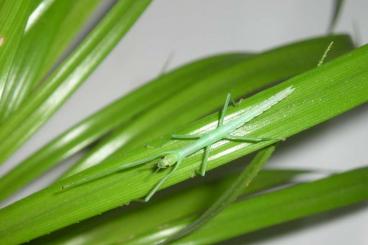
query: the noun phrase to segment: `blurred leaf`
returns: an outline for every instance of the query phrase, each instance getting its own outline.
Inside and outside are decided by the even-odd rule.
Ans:
[[[30,97],[25,101],[23,106],[14,112],[4,123],[0,130],[0,140],[2,143],[0,146],[0,162],[4,161],[15,151],[45,122],[50,118],[53,114],[65,101],[85,80],[120,40],[135,22],[150,2],[152,0],[142,0],[138,1],[132,0],[122,0],[117,2],[104,18],[73,52],[50,76],[43,84],[35,95]]]
[[[333,32],[336,26],[338,20],[341,14],[343,6],[345,1],[343,0],[334,0],[333,3],[334,3],[333,12],[330,21],[329,25],[328,30],[329,33]]]
[[[272,146],[258,152],[251,162],[247,165],[237,178],[235,178],[229,187],[222,193],[220,195],[208,209],[204,212],[193,222],[189,224],[185,227],[163,241],[163,244],[169,244],[191,234],[205,225],[215,217],[219,214],[232,203],[237,200],[244,191],[251,183],[256,177],[263,166],[269,159],[274,151],[276,147]]]
[[[187,186],[184,190],[171,192],[164,196],[151,201],[149,205],[139,205],[133,209],[129,209],[130,207],[116,209],[109,212],[86,221],[66,228],[41,238],[35,240],[30,244],[78,244],[80,240],[85,244],[111,244],[119,241],[123,242],[130,237],[135,237],[162,225],[166,223],[202,212],[211,205],[218,195],[220,195],[233,181],[237,173],[237,168],[235,172],[229,172],[228,170],[226,175],[213,178],[209,177],[200,181],[205,183]],[[249,187],[243,190],[243,194],[249,195],[288,183],[292,182],[295,177],[305,174],[308,171],[291,170],[263,170]]]
[[[151,162],[144,166],[126,171],[117,173],[62,192],[62,187],[127,163],[186,145],[188,142],[167,139],[167,137],[154,144],[161,146],[153,149],[144,149],[138,148],[128,154],[123,154],[68,178],[28,197],[0,210],[0,243],[20,243],[40,236],[128,203],[147,194],[151,189],[166,173],[165,171],[155,173],[152,169],[157,163]],[[241,128],[238,132],[248,136],[274,138],[286,138],[323,122],[368,101],[368,46],[363,46],[328,63],[265,90],[243,101],[235,107],[229,109],[227,120],[241,113],[246,113],[254,106],[283,90],[293,88],[294,92],[287,98]],[[225,141],[213,145],[212,154],[208,163],[208,170],[212,169],[245,155],[275,143],[276,139],[255,144],[229,142]],[[166,188],[191,177],[200,164],[202,156],[200,152],[187,158],[181,166],[161,188]],[[201,133],[212,129],[217,126],[218,115],[215,113],[186,127],[181,131],[174,133]]]
[[[368,200],[368,168],[361,168],[311,182],[260,195],[252,198],[243,200],[233,204],[212,220],[207,225],[188,236],[172,244],[212,244],[278,224],[332,210],[367,200]],[[174,222],[161,225],[160,229],[155,229],[130,240],[117,241],[115,244],[155,244],[159,241],[169,236],[174,232],[191,222],[196,216],[180,218]]]
[[[32,11],[39,2],[40,1],[14,0],[3,0],[0,4],[0,98],[2,98],[10,70],[12,69],[13,62],[18,48],[24,35],[24,31],[28,18]]]
[[[12,65],[0,102],[0,121],[3,121],[16,109],[35,86],[49,71],[74,37],[80,30],[83,25],[93,12],[100,1],[96,0],[62,1],[56,1],[44,0],[33,13],[42,11],[41,7],[46,8],[42,13],[38,13],[38,18],[32,17],[33,23],[27,32],[26,32],[13,60]],[[37,90],[32,93],[37,93]]]

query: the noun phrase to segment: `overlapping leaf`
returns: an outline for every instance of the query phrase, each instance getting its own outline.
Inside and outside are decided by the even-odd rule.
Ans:
[[[177,69],[158,78],[130,94],[125,96],[68,130],[22,162],[12,171],[0,180],[0,199],[3,199],[50,168],[114,129],[116,129],[96,147],[73,169],[72,173],[93,165],[110,156],[111,153],[123,146],[122,151],[127,151],[135,146],[145,144],[148,140],[169,132],[213,111],[217,107],[222,105],[225,94],[230,91],[236,96],[245,96],[271,84],[275,81],[289,77],[311,68],[315,67],[328,44],[333,40],[336,44],[328,56],[329,60],[352,49],[352,45],[348,36],[338,35],[313,39],[288,45],[251,57],[246,54],[225,54],[200,60]],[[180,116],[176,107],[180,107]],[[304,59],[299,59],[302,55]]]
[[[100,243],[113,244],[119,242],[124,242],[132,237],[138,238],[140,236],[163,225],[185,217],[196,215],[202,212],[220,195],[222,191],[226,190],[236,176],[237,169],[233,170],[228,170],[220,176],[210,176],[195,185],[189,185],[182,191],[175,190],[166,195],[151,201],[149,205],[142,205],[132,209],[120,208],[111,211],[105,214],[66,228],[34,241],[33,244],[57,244],[76,243],[83,240],[86,244],[102,244]],[[244,195],[249,195],[273,188],[292,183],[297,177],[308,173],[309,172],[291,169],[287,170],[267,170],[261,171],[259,175],[249,187],[245,189],[241,189]]]
[[[4,121],[11,113],[17,109],[25,98],[30,94],[33,88],[33,94],[37,93],[35,86],[41,82],[49,72],[50,68],[54,66],[57,60],[88,19],[100,1],[96,0],[90,1],[85,0],[77,1],[56,1],[44,0],[32,13],[27,22],[27,26],[26,31],[19,46],[16,50],[15,56],[12,63],[0,101],[0,121]]]
[[[120,40],[125,33],[129,30],[136,20],[151,1],[147,0],[136,1],[130,0],[118,1],[105,17],[62,64],[56,69],[44,83],[34,96],[29,97],[24,103],[24,105],[14,112],[4,123],[0,130],[0,139],[2,143],[0,146],[0,162],[4,161],[26,141],[65,101],[81,84],[92,72],[95,68]]]
[[[368,200],[368,168],[357,169],[308,183],[298,185],[281,190],[265,194],[241,201],[233,204],[212,220],[203,228],[198,230],[194,233],[172,244],[212,244],[278,224],[332,210]],[[117,240],[115,244],[154,244],[164,239],[193,220],[193,217],[185,217],[168,224],[163,224],[164,228],[151,230],[134,238],[125,240]]]
[[[162,178],[165,172],[154,173],[151,168],[156,162],[150,163],[143,167],[119,173],[61,192],[62,186],[98,173],[112,167],[164,151],[182,146],[189,142],[175,141],[164,138],[159,142],[153,144],[161,147],[143,150],[137,149],[129,153],[116,156],[112,159],[66,179],[1,210],[0,211],[0,241],[4,243],[19,243],[42,235],[127,203],[143,196]],[[291,95],[268,111],[246,125],[238,132],[251,136],[281,138],[286,138],[338,115],[368,101],[368,72],[366,68],[368,63],[368,46],[364,46],[331,62],[265,90],[251,97],[229,111],[228,120],[238,113],[245,113],[257,104],[282,90],[292,87],[294,91]],[[213,146],[213,154],[209,160],[209,170],[275,142],[269,141],[255,144],[245,144],[222,142]],[[164,188],[184,180],[190,178],[198,167],[201,160],[200,153],[187,158],[180,169],[165,183]],[[182,133],[201,132],[213,128],[217,122],[217,114],[213,114],[183,129]],[[29,213],[24,213],[24,210],[33,210]]]

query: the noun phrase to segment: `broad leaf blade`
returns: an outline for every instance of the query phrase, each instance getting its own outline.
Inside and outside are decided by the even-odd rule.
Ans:
[[[205,226],[189,236],[184,238],[173,244],[212,244],[278,224],[332,210],[368,200],[368,168],[364,168],[349,171],[319,180],[308,183],[298,185],[281,190],[268,193],[238,202],[232,205],[212,220]],[[178,220],[170,224],[166,224],[165,228],[158,230],[153,230],[145,235],[143,234],[136,239],[124,241],[124,244],[154,244],[189,223],[195,217],[187,217]]]
[[[215,217],[219,214],[232,203],[237,200],[244,191],[251,183],[256,177],[263,166],[269,159],[276,148],[272,146],[258,152],[253,160],[246,167],[227,189],[218,197],[212,205],[193,222],[189,224],[184,228],[171,236],[170,236],[165,240],[163,240],[163,244],[169,244],[191,234],[205,225]]]
[[[132,138],[132,142],[122,150],[127,151],[137,145],[141,145],[152,139],[184,125],[205,114],[212,112],[217,106],[221,106],[227,89],[220,89],[227,85],[230,79],[229,74],[234,77],[234,81],[240,81],[236,93],[244,95],[255,92],[259,87],[266,86],[278,79],[289,77],[316,66],[326,46],[333,40],[335,44],[333,49],[327,58],[333,58],[346,52],[352,48],[352,44],[348,36],[342,35],[323,37],[295,43],[265,53],[253,58],[246,54],[225,54],[207,58],[181,67],[158,78],[128,95],[123,97],[105,108],[89,117],[59,136],[25,160],[0,180],[0,200],[5,198],[64,159],[79,151],[102,136],[115,129],[112,135],[104,139],[97,149],[108,148],[111,144],[113,148],[103,151],[93,150],[80,166],[76,166],[69,174],[73,173],[92,165],[109,156],[108,152],[113,152],[117,145],[123,145],[127,136]],[[193,101],[190,94],[191,90],[183,94],[180,90],[187,91],[185,87],[192,87],[198,83],[202,83],[202,90],[216,83],[221,88],[216,90],[216,101],[210,100],[207,96],[204,102],[199,100]],[[180,103],[185,105],[179,117],[175,106]],[[302,62],[295,62],[300,56],[304,56]],[[239,65],[243,66],[234,69],[233,67]],[[162,115],[167,115],[165,121]],[[131,137],[134,132],[137,137]],[[166,113],[170,109],[172,113]],[[151,123],[145,123],[147,119]],[[264,72],[253,72],[255,70]],[[182,94],[179,98],[177,94]]]
[[[232,182],[236,176],[237,168],[235,172],[227,171],[225,176],[207,179],[194,186],[190,185],[183,190],[179,191],[176,190],[164,196],[150,202],[150,205],[146,205],[125,211],[130,207],[116,209],[103,215],[69,227],[33,241],[32,244],[70,244],[79,241],[83,241],[87,244],[112,244],[129,240],[132,236],[137,237],[162,225],[184,217],[192,216],[204,211]],[[258,176],[247,189],[242,189],[244,195],[249,195],[275,187],[291,183],[296,177],[309,173],[307,171],[279,169],[261,171]]]
[[[280,81],[316,66],[326,46],[322,48],[318,45],[324,45],[327,40],[331,40],[335,38],[333,36],[324,38],[295,43],[271,50],[255,56],[222,70],[213,70],[211,75],[199,81],[193,86],[186,88],[165,100],[127,125],[125,125],[104,139],[98,144],[83,158],[78,162],[69,175],[76,173],[95,165],[106,159],[113,158],[115,153],[118,155],[142,145],[158,137],[172,132],[176,129],[182,127],[195,120],[204,116],[222,106],[226,94],[230,92],[235,98],[244,97],[272,84],[276,81]],[[346,40],[341,41],[329,58],[336,57],[341,51],[344,52],[344,44]],[[303,62],[299,63],[295,62],[300,56],[304,57]]]
[[[206,58],[186,65],[155,79],[146,85],[119,99],[77,124],[60,135],[23,161],[11,171],[0,179],[0,200],[5,198],[58,163],[82,149],[119,126],[123,126],[134,117],[165,99],[171,94],[177,92],[185,87],[190,86],[200,80],[208,74],[212,73],[213,69],[220,70],[249,58],[247,54],[237,53],[233,54],[224,54]]]
[[[64,192],[60,192],[63,186],[115,166],[120,166],[125,163],[171,149],[175,149],[186,144],[185,142],[163,139],[161,148],[147,150],[137,149],[129,154],[120,156],[68,178],[26,198],[0,210],[0,241],[18,243],[37,237],[130,202],[147,194],[150,190],[166,173],[153,173],[152,168],[156,163],[149,163],[145,166],[116,174],[76,187]],[[249,109],[280,91],[290,87],[294,88],[294,93],[262,115],[245,125],[243,133],[249,136],[275,138],[286,138],[314,126],[368,101],[368,46],[363,46],[348,54],[310,71],[297,76],[271,88],[265,90],[245,100],[241,104],[229,111],[229,117],[233,116],[240,112],[245,113]],[[242,144],[225,142],[214,146],[208,169],[212,169],[276,142],[269,141],[255,144]],[[185,160],[182,165],[162,187],[166,188],[191,177],[200,164],[201,157],[198,153]],[[195,132],[212,129],[217,123],[217,113],[196,122],[182,132]],[[25,214],[24,210],[33,210]]]

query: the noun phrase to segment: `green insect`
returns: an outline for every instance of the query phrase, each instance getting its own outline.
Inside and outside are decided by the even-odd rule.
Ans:
[[[213,130],[200,135],[172,135],[172,139],[181,140],[195,140],[180,148],[161,153],[151,157],[124,164],[120,166],[108,169],[98,174],[89,176],[62,186],[63,190],[71,188],[112,174],[121,171],[141,165],[154,160],[158,159],[157,166],[158,169],[164,169],[172,167],[169,173],[158,182],[147,195],[144,200],[149,201],[162,185],[180,166],[184,159],[199,151],[204,150],[204,155],[202,163],[200,167],[200,175],[204,176],[206,171],[210,151],[213,144],[222,140],[227,140],[231,141],[256,143],[269,140],[274,140],[276,139],[264,138],[255,138],[233,135],[234,131],[241,127],[246,123],[263,113],[289,96],[295,89],[291,87],[288,87],[260,103],[250,108],[250,109],[225,123],[225,118],[227,110],[231,100],[230,94],[228,94],[222,110],[220,114],[220,118],[218,122],[217,128]]]

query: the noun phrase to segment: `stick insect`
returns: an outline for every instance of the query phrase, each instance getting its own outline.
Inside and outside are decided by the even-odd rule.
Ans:
[[[203,160],[200,167],[200,175],[204,177],[206,170],[209,156],[212,144],[222,140],[241,142],[256,143],[269,140],[276,140],[271,138],[255,138],[244,136],[239,136],[233,135],[234,132],[248,122],[252,120],[283,100],[291,94],[295,89],[291,87],[288,87],[241,114],[225,123],[225,116],[231,100],[231,94],[227,95],[225,103],[220,113],[220,117],[216,128],[208,132],[197,135],[172,135],[172,139],[179,140],[193,140],[195,141],[180,148],[164,152],[157,155],[111,168],[94,175],[89,176],[62,186],[63,190],[71,188],[115,173],[121,171],[141,165],[154,160],[158,159],[157,166],[158,170],[172,167],[168,174],[161,179],[151,190],[145,198],[144,201],[149,201],[155,193],[159,190],[162,185],[180,166],[184,159],[202,150],[204,150]]]

